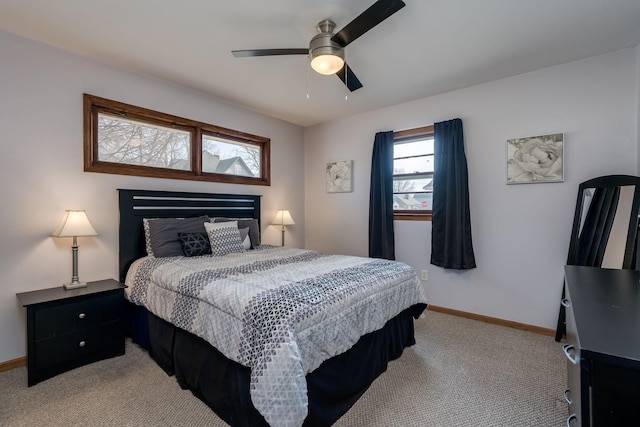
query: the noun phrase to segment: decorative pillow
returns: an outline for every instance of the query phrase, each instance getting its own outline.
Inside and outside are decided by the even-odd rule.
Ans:
[[[178,238],[181,244],[184,255],[188,257],[207,255],[212,255],[209,239],[207,233],[205,232],[190,233],[178,232]]]
[[[230,222],[214,223],[205,223],[204,226],[207,233],[208,234],[211,247],[212,255],[217,256],[222,256],[231,253],[245,252],[242,242],[239,229],[236,221],[228,221]]]
[[[181,219],[177,218],[160,218],[148,221],[150,244],[153,256],[158,257],[181,256],[184,254],[178,235],[179,232],[190,233],[207,232],[204,228],[204,223],[210,220],[206,215],[201,217],[185,218]]]
[[[215,217],[210,220],[215,223],[225,222],[232,221],[237,221],[239,228],[249,227],[249,235],[251,242],[251,249],[255,248],[261,244],[260,230],[259,225],[257,219],[249,218],[231,218]]]
[[[251,249],[251,243],[249,235],[249,227],[244,227],[246,228],[239,228],[240,234],[240,238],[241,238],[244,249],[247,250]]]

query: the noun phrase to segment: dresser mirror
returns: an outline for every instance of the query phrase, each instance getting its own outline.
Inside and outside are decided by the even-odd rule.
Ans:
[[[640,213],[640,177],[625,175],[610,175],[592,179],[584,182],[579,187],[567,261],[567,265],[573,265],[620,269],[637,269],[638,217]],[[565,308],[561,303],[555,340],[560,341],[565,332]]]

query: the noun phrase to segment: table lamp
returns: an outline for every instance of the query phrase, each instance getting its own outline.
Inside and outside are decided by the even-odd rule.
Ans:
[[[285,225],[294,225],[295,223],[289,211],[287,210],[278,210],[275,217],[274,221],[271,223],[274,225],[280,225],[282,228],[282,246],[286,245],[285,244]]]
[[[52,234],[52,237],[73,237],[72,250],[72,278],[70,283],[63,284],[66,290],[87,287],[86,282],[80,282],[78,276],[78,252],[77,237],[90,236],[95,236],[98,234],[91,224],[84,210],[66,210],[61,222]]]

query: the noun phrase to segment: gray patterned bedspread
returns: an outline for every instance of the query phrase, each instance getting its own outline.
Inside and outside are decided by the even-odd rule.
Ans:
[[[159,317],[206,340],[227,357],[251,369],[250,393],[254,405],[271,426],[301,426],[307,414],[307,395],[305,375],[315,369],[325,360],[349,350],[362,335],[380,329],[390,319],[412,305],[427,302],[413,268],[400,262],[342,255],[327,255],[307,250],[278,247],[269,247],[220,257],[194,257],[142,258],[132,265],[126,279],[128,299],[135,304],[142,305]]]

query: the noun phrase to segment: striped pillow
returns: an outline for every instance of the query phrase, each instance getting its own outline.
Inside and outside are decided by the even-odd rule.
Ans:
[[[230,222],[212,223],[205,223],[204,226],[209,238],[211,250],[213,256],[222,256],[231,253],[239,253],[245,251],[241,238],[237,223],[237,221],[228,221]]]

